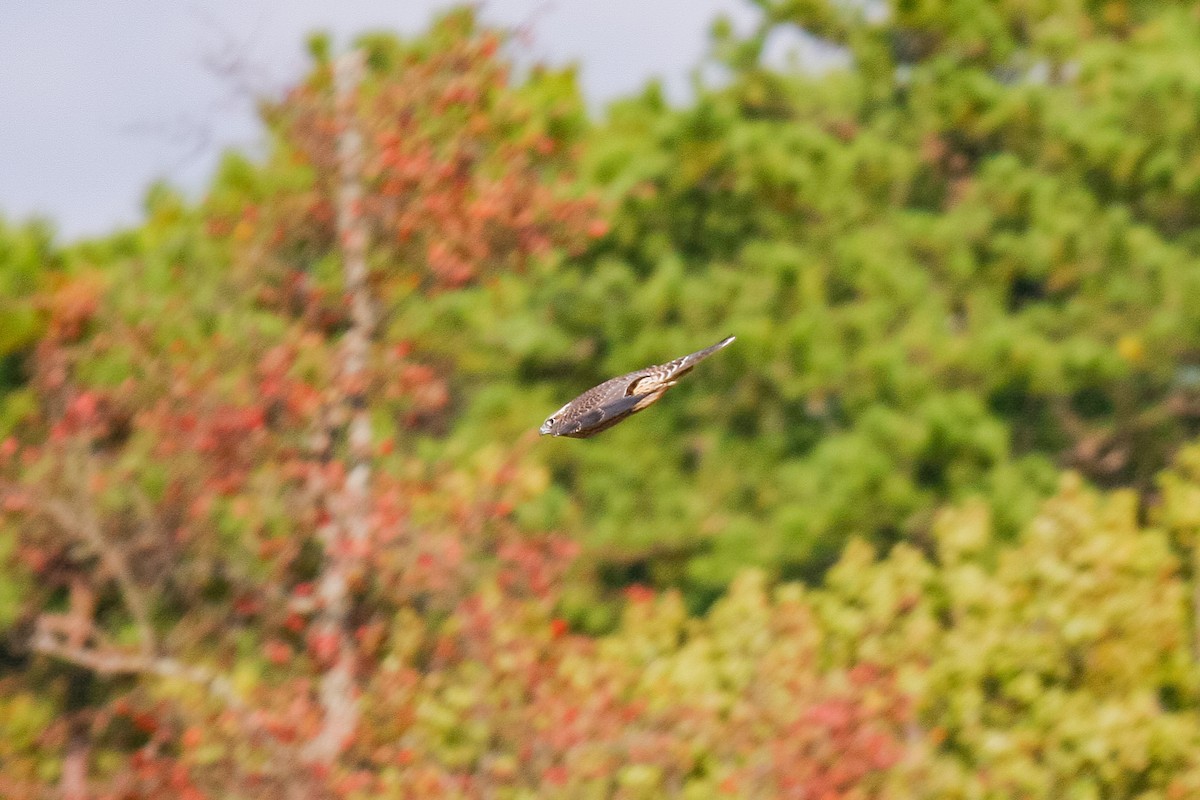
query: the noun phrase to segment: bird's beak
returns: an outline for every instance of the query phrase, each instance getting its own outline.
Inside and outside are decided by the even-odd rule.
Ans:
[[[549,423],[543,423],[539,430],[540,434],[545,435],[550,434],[550,427]]]

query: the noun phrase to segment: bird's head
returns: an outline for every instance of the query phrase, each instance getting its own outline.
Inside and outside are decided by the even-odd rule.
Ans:
[[[546,419],[542,424],[539,431],[542,435],[562,436],[572,432],[578,428],[578,423],[566,412],[568,406],[564,406]]]

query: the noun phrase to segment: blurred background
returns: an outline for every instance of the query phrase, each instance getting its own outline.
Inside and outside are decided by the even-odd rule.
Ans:
[[[1185,798],[1200,792],[1200,4],[1111,1],[1069,5],[990,0],[952,2],[715,2],[426,4],[148,4],[4,9],[0,202],[0,797],[28,798],[688,797]],[[600,380],[703,347],[730,333],[739,338],[648,411],[588,441],[538,438],[544,416]]]

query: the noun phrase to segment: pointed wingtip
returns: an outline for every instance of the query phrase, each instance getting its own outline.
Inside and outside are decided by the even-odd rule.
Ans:
[[[718,343],[717,347],[722,348],[729,345],[736,339],[736,335],[729,335]]]

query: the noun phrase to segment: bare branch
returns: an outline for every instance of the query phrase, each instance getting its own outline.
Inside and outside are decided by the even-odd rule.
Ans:
[[[98,521],[86,501],[74,505],[59,497],[42,497],[25,489],[16,491],[31,503],[34,510],[49,518],[62,530],[89,545],[96,553],[118,584],[125,606],[129,611],[138,630],[139,644],[143,656],[151,656],[156,648],[154,634],[150,622],[149,605],[135,580],[124,555],[118,546],[104,537]]]
[[[370,425],[366,399],[366,369],[374,320],[366,257],[367,233],[361,213],[362,137],[357,125],[355,104],[364,66],[363,53],[354,50],[337,60],[335,79],[335,103],[339,129],[337,148],[340,177],[337,205],[337,223],[343,263],[345,290],[351,305],[351,326],[342,339],[341,371],[327,427],[316,439],[326,461],[335,437],[329,427],[348,423],[348,472],[340,487],[329,486],[324,476],[317,487],[330,519],[321,532],[325,551],[324,569],[317,587],[323,608],[317,622],[320,633],[336,642],[336,655],[322,678],[319,695],[324,714],[322,728],[304,750],[307,758],[326,764],[334,760],[358,725],[359,711],[354,682],[354,647],[346,628],[349,611],[348,587],[351,573],[369,539]]]
[[[142,675],[184,682],[198,687],[237,717],[245,729],[261,735],[273,754],[290,759],[295,755],[294,751],[279,740],[265,724],[263,719],[237,692],[228,678],[221,674],[201,666],[186,664],[174,658],[124,652],[120,650],[76,645],[55,635],[51,625],[44,625],[40,619],[28,646],[35,652],[83,668],[103,676]]]
[[[90,714],[84,710],[76,709],[68,713],[66,741],[61,765],[59,786],[62,800],[87,800],[88,763],[92,748],[90,732]]]
[[[106,676],[144,674],[165,678],[178,679],[201,686],[233,708],[244,709],[245,704],[233,689],[229,681],[221,675],[197,666],[188,666],[172,658],[151,656],[73,645],[57,637],[46,626],[38,625],[29,645],[36,652],[62,660]]]

